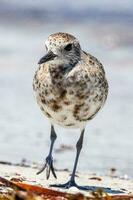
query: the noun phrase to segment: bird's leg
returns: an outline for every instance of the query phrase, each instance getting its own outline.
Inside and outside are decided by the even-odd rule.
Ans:
[[[47,157],[46,158],[45,164],[44,165],[39,172],[36,173],[39,174],[45,170],[46,168],[46,178],[49,179],[50,175],[50,171],[51,171],[54,177],[57,178],[53,165],[53,161],[52,152],[54,143],[57,137],[56,133],[55,132],[54,127],[55,126],[51,125],[51,133],[50,137],[51,143],[49,153]]]
[[[78,189],[83,189],[82,186],[78,186],[75,181],[75,175],[78,161],[80,153],[80,152],[82,148],[84,133],[84,129],[83,129],[80,136],[78,141],[76,145],[77,153],[76,151],[76,156],[73,169],[72,174],[69,181],[67,183],[63,184],[55,185],[51,185],[52,187],[56,187],[63,188],[67,189],[74,186],[75,187],[80,188]]]

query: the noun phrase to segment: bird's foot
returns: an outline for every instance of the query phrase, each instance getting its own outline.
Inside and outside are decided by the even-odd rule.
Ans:
[[[97,191],[101,191],[107,193],[115,194],[124,193],[120,190],[114,190],[110,188],[99,187],[95,186],[80,186],[76,184],[74,180],[71,180],[66,183],[64,184],[53,184],[49,186],[54,187],[56,187],[64,189],[69,189],[71,187],[75,187],[80,190],[89,191],[93,191],[91,192]]]
[[[59,184],[55,185],[57,184],[49,185],[52,187],[56,187],[64,189],[69,189],[71,187],[75,187],[80,190],[91,191],[95,190],[94,189],[94,187],[92,186],[81,186],[77,185],[75,181],[73,180],[68,181],[67,183],[63,184]]]
[[[74,180],[71,180],[66,183],[64,184],[55,184],[49,185],[52,187],[57,187],[65,189],[69,189],[71,187],[77,187],[77,185]]]
[[[44,166],[37,172],[37,175],[41,173],[46,169],[46,177],[48,180],[50,176],[50,172],[52,172],[53,176],[56,178],[57,178],[53,165],[53,160],[52,156],[47,156],[46,159]]]

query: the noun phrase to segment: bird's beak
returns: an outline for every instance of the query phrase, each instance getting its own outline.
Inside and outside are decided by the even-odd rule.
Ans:
[[[49,52],[41,58],[38,63],[39,64],[45,63],[46,62],[50,60],[52,60],[56,57],[58,56],[56,55],[51,51],[47,51]]]

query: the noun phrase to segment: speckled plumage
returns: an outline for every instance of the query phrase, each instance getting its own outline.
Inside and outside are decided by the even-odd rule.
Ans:
[[[53,159],[52,155],[53,147],[55,141],[57,137],[54,127],[55,124],[68,128],[80,128],[81,132],[79,139],[76,145],[76,155],[73,170],[70,179],[67,183],[63,184],[56,185],[52,185],[53,187],[68,188],[73,186],[83,190],[90,190],[90,187],[82,186],[77,185],[75,181],[75,176],[78,160],[82,147],[84,135],[85,127],[86,123],[94,117],[102,107],[106,100],[108,92],[108,84],[106,79],[104,70],[102,65],[96,58],[85,52],[81,48],[78,40],[73,36],[69,34],[65,33],[56,33],[49,36],[45,43],[47,52],[39,61],[39,66],[35,74],[33,82],[33,87],[36,96],[37,102],[45,116],[50,120],[51,124],[51,133],[50,137],[51,143],[49,153],[42,168],[38,173],[38,174],[46,169],[46,178],[48,179],[50,176],[50,171],[56,179],[57,177],[53,165]]]
[[[81,49],[78,40],[73,36],[69,34],[63,33],[57,33],[49,36],[45,43],[47,51],[51,50],[51,51],[58,56],[40,65],[36,72],[34,77],[33,86],[36,96],[37,102],[45,116],[53,123],[57,124],[64,127],[77,128],[84,127],[88,121],[94,117],[104,104],[106,100],[108,92],[108,84],[106,79],[104,70],[102,65],[96,58],[85,52]],[[72,44],[73,46],[72,52],[68,52],[64,50],[64,47],[69,44]]]

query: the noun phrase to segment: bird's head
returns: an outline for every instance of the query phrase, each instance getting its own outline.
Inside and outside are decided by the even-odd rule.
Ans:
[[[65,62],[72,65],[76,64],[80,59],[81,57],[81,50],[79,42],[74,36],[67,33],[62,33],[58,32],[60,33],[56,33],[49,36],[45,43],[47,53],[39,60],[38,64],[41,64],[48,61],[55,59],[64,60],[64,62]]]

